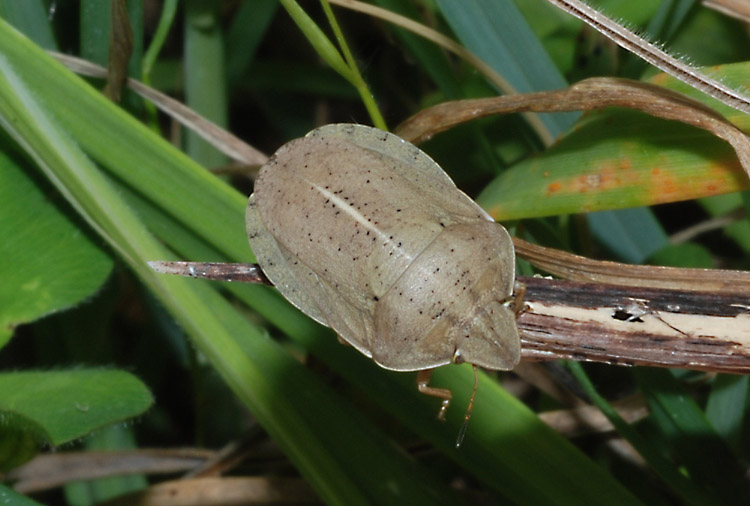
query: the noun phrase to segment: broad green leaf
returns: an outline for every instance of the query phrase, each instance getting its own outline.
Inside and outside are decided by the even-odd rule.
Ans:
[[[707,132],[681,123],[654,118],[642,113],[623,109],[609,109],[591,113],[582,119],[574,130],[557,144],[535,158],[524,160],[494,180],[480,195],[478,200],[496,219],[505,220],[643,206],[691,199],[741,190],[750,187],[747,174],[741,168],[734,152],[728,144]],[[717,68],[716,73],[733,83],[750,77],[750,64],[742,63]],[[659,74],[652,82],[669,87],[715,106],[716,102],[670,78]],[[750,127],[750,117],[725,107],[716,108],[741,128]]]
[[[509,0],[473,0],[467,4],[438,0],[438,4],[447,20],[466,47],[476,54],[509,82],[517,92],[525,92],[563,88],[567,83],[514,3]],[[648,242],[644,238],[658,238],[664,234],[649,210],[643,209],[624,214],[618,213],[606,213],[588,218],[593,232],[610,250],[623,253],[622,260],[638,262],[663,245],[663,240]],[[555,139],[566,133],[578,114],[573,112],[539,116]],[[618,224],[616,233],[608,226],[610,222]],[[641,245],[636,251],[632,250],[635,244]],[[533,205],[535,201],[529,200],[526,205]],[[639,230],[635,235],[631,230]]]
[[[5,137],[6,150],[0,152],[0,228],[4,238],[0,245],[0,280],[0,349],[9,340],[18,325],[30,322],[49,314],[76,305],[99,289],[111,270],[113,262],[95,238],[81,232],[80,224],[73,220],[69,209],[39,177],[32,177],[27,173],[29,162],[11,146]]]
[[[165,173],[171,199],[176,199],[174,182],[189,180],[195,165],[107,101],[90,92],[88,86],[50,62],[46,56],[0,22],[0,122],[18,140],[92,228],[102,236],[178,320],[192,338],[196,346],[290,458],[323,499],[332,504],[412,504],[422,502],[438,504],[452,502],[450,491],[388,443],[383,433],[376,430],[365,417],[341,399],[277,343],[271,340],[206,283],[159,275],[147,267],[146,260],[168,258],[168,253],[149,233],[132,210],[123,201],[106,176],[86,158],[70,132],[105,159],[113,155],[101,146],[110,138],[134,138],[120,164],[129,164],[144,151],[158,151],[171,160],[170,168],[178,167],[178,174]],[[56,124],[58,117],[43,108],[35,98],[50,96],[66,87],[52,84],[68,83],[67,91],[79,98],[77,106],[89,100],[99,104],[91,115],[101,120],[98,136],[86,136]],[[51,70],[51,83],[26,82],[15,69],[33,66],[32,62]],[[200,183],[190,191],[200,196],[185,207],[210,204],[217,210],[222,207]],[[228,207],[245,199],[203,172],[191,176],[206,179],[208,186],[223,188],[230,195]],[[210,212],[198,218],[208,228],[217,228],[216,218]],[[149,170],[160,164],[159,158],[143,161]],[[238,208],[232,221],[242,223],[242,207]],[[224,249],[232,240],[231,234],[218,241]],[[108,135],[102,135],[101,125],[108,125]]]
[[[32,98],[11,86],[0,87],[0,100],[11,112],[27,119],[13,125],[48,173],[97,232],[106,239],[191,336],[196,347],[217,370],[326,502],[342,504],[451,502],[455,498],[433,477],[404,457],[368,419],[324,384],[204,282],[156,275],[145,267],[145,261],[171,257],[145,233],[141,219],[177,248],[195,248],[182,258],[210,253],[211,248],[231,260],[247,260],[251,257],[242,222],[245,198],[210,175],[25,42],[8,30],[0,30],[0,52],[15,64],[4,73],[23,82]],[[496,428],[486,440],[470,431],[475,459],[451,449],[462,418],[461,410],[453,409],[448,425],[435,422],[435,401],[416,394],[412,375],[384,371],[355,351],[338,345],[334,337],[301,315],[267,287],[230,285],[230,289],[245,293],[245,301],[270,322],[325,359],[337,370],[377,398],[380,404],[403,419],[405,424],[445,449],[471,473],[522,504],[538,504],[539,499],[560,497],[569,504],[590,501],[606,492],[615,504],[638,504],[637,500],[610,476],[561,437],[533,421],[529,410],[483,379],[480,397],[487,406],[472,419]],[[435,380],[457,389],[457,398],[467,399],[473,380],[467,368],[444,368]],[[539,490],[539,476],[531,471],[546,459],[557,464],[549,486]],[[111,177],[102,174],[75,151],[79,145],[102,165]],[[32,97],[38,97],[47,109],[41,112]],[[122,194],[129,193],[131,206],[123,205]],[[509,465],[502,450],[514,453]],[[500,422],[506,418],[516,421],[506,425]]]
[[[142,414],[153,404],[153,398],[143,383],[127,372],[114,370],[73,370],[69,371],[35,371],[0,373],[0,415],[11,428],[27,430],[44,443],[56,446],[78,439],[93,431],[114,423],[122,422]]]

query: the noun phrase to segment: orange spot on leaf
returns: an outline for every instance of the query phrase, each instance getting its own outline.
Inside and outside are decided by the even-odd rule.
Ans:
[[[555,193],[561,189],[562,189],[562,184],[559,182],[554,182],[550,184],[549,184],[547,188],[547,194]]]

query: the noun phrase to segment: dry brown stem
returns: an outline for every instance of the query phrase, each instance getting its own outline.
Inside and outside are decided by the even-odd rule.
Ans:
[[[531,111],[540,112],[586,111],[608,107],[621,107],[643,111],[653,116],[685,123],[709,131],[732,146],[746,172],[750,173],[750,140],[743,132],[712,109],[685,95],[651,84],[621,78],[591,78],[562,90],[447,102],[425,109],[412,116],[397,127],[395,133],[408,141],[419,144],[452,127],[469,121],[493,115]]]

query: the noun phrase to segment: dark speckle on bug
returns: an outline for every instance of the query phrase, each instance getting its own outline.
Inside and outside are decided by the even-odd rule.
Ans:
[[[516,366],[520,356],[520,342],[513,312],[504,303],[512,294],[515,261],[512,242],[507,232],[455,186],[441,168],[421,150],[389,133],[359,125],[327,125],[281,147],[260,172],[248,206],[246,222],[250,244],[266,276],[290,302],[317,321],[334,329],[341,337],[384,368],[401,371],[425,370],[459,360],[502,371]]]

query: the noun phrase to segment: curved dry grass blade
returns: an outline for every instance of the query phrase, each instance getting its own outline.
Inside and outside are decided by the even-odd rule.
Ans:
[[[41,454],[25,464],[12,470],[6,478],[13,481],[15,490],[27,494],[36,493],[65,485],[66,483],[134,474],[149,474],[153,475],[181,473],[194,469],[216,455],[215,450],[189,449],[146,449],[115,451],[58,452],[51,454]]]
[[[746,113],[750,113],[750,98],[739,92],[704,74],[698,69],[670,55],[663,50],[619,24],[601,12],[579,0],[547,0],[552,4],[587,23],[600,33],[609,38],[617,44],[670,75],[732,107]]]
[[[750,139],[739,129],[711,108],[687,96],[652,84],[626,79],[598,77],[585,80],[563,90],[447,102],[425,109],[410,117],[395,129],[396,134],[416,144],[429,140],[433,136],[454,126],[471,120],[493,115],[527,111],[542,112],[585,111],[607,107],[622,107],[639,110],[657,117],[678,121],[707,130],[731,144],[746,171],[750,171]]]
[[[199,506],[209,504],[284,504],[312,505],[320,504],[320,500],[306,482],[300,478],[250,476],[248,477],[218,477],[174,480],[151,485],[145,489],[128,493],[106,502],[107,506],[128,506],[136,504],[143,506],[168,504],[186,506]]]
[[[726,214],[702,221],[671,235],[669,240],[671,244],[681,244],[692,240],[700,235],[711,231],[718,230],[747,217],[747,213],[745,208],[740,208]]]
[[[750,5],[744,0],[704,0],[702,2],[704,6],[740,20],[746,23],[750,23]]]
[[[407,119],[394,131],[397,135],[416,144],[426,141],[436,134],[458,124],[490,115],[527,111],[552,112],[599,109],[612,106],[639,110],[657,117],[678,121],[709,131],[732,146],[746,172],[750,173],[750,138],[739,129],[714,110],[699,102],[679,93],[652,84],[617,78],[591,78],[563,90],[448,102],[425,109]]]
[[[152,102],[161,110],[186,127],[194,131],[211,144],[231,158],[248,165],[262,165],[268,160],[268,156],[249,145],[237,137],[196,113],[185,105],[130,77],[127,82],[129,87],[144,98]],[[58,53],[49,53],[72,71],[82,75],[98,78],[105,78],[107,71],[102,67],[82,59]]]
[[[553,429],[567,437],[577,437],[585,434],[611,432],[615,428],[598,407],[591,405],[581,405],[573,408],[541,412],[538,417]],[[622,418],[629,423],[634,423],[648,416],[649,410],[642,395],[627,397],[621,401],[612,403]]]
[[[547,272],[569,280],[591,282],[632,287],[663,289],[703,292],[715,292],[725,295],[735,294],[742,295],[747,294],[750,283],[750,271],[684,268],[642,265],[632,265],[609,261],[595,260],[559,250],[535,245],[514,236],[513,240],[516,253],[537,267]]]

